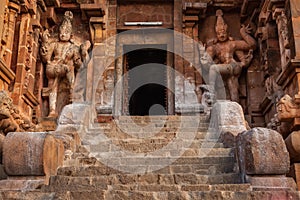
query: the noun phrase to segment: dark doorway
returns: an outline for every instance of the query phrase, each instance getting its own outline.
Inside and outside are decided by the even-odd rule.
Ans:
[[[134,50],[130,50],[126,53],[127,63],[127,67],[128,95],[128,107],[129,115],[137,116],[152,115],[166,115],[167,113],[166,103],[167,99],[167,90],[166,75],[167,71],[166,67],[167,57],[167,53],[165,50],[154,48],[141,48]]]

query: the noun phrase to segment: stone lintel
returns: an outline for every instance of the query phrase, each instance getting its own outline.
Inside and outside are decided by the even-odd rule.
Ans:
[[[194,16],[204,15],[206,12],[207,7],[207,3],[195,2],[185,2],[183,5],[183,10],[186,15],[196,15]]]
[[[10,83],[15,77],[15,73],[10,69],[6,66],[5,62],[1,59],[0,60],[0,70],[1,78],[5,80],[9,85]]]

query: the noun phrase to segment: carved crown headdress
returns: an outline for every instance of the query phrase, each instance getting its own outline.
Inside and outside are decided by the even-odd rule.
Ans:
[[[66,11],[64,15],[64,19],[63,19],[62,23],[59,28],[61,30],[65,29],[70,32],[72,32],[72,27],[73,13],[70,11]]]
[[[217,19],[216,21],[215,30],[216,32],[223,31],[227,32],[228,25],[225,22],[223,18],[223,11],[219,9],[216,12]]]

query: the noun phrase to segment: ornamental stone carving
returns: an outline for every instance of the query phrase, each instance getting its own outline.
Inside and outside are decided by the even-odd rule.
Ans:
[[[59,108],[62,108],[63,106],[72,102],[73,91],[74,87],[75,77],[77,71],[83,71],[82,68],[86,67],[87,60],[89,60],[87,51],[90,46],[89,40],[80,46],[78,46],[74,43],[72,33],[72,23],[73,15],[71,11],[66,11],[62,23],[59,28],[58,40],[56,39],[49,39],[50,35],[48,30],[44,31],[41,39],[42,41],[40,49],[40,53],[43,61],[46,65],[46,74],[48,81],[48,87],[45,92],[49,94],[49,117],[57,117],[60,111]],[[58,94],[63,92],[67,92],[65,96],[64,101],[58,101]]]
[[[237,102],[239,101],[238,86],[239,86],[238,79],[241,73],[243,67],[247,67],[250,63],[253,57],[252,53],[256,46],[256,42],[254,38],[249,34],[251,30],[249,26],[241,26],[240,33],[243,39],[244,40],[235,40],[229,36],[228,30],[228,26],[225,22],[223,18],[223,14],[222,10],[217,10],[216,14],[217,18],[215,27],[216,37],[213,41],[208,44],[206,49],[207,55],[201,58],[202,65],[209,70],[209,84],[211,88],[211,92],[215,92],[215,85],[219,72],[225,80],[230,93],[230,99]],[[235,61],[235,55],[239,59]]]

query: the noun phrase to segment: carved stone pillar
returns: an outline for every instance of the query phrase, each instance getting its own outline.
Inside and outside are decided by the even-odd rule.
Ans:
[[[36,65],[33,53],[33,49],[35,52],[35,58],[37,54],[37,47],[33,48],[33,32],[31,22],[30,24],[31,19],[31,15],[29,13],[25,13],[21,15],[19,36],[21,37],[18,42],[19,46],[18,47],[18,51],[16,71],[16,76],[13,94],[12,96],[15,105],[18,105],[22,107],[24,112],[31,116],[33,107],[39,104],[36,98],[33,93],[34,87],[35,69]]]
[[[294,46],[295,56],[293,60],[292,61],[292,65],[294,65],[296,69],[297,78],[298,88],[298,92],[295,96],[295,101],[298,103],[300,103],[300,10],[300,6],[298,1],[296,0],[290,0],[291,16],[293,30],[294,42]]]
[[[184,59],[182,64],[183,68],[181,72],[184,79],[183,81],[180,77],[175,78],[175,87],[180,87],[182,80],[183,82],[182,89],[176,89],[177,93],[176,96],[183,96],[181,97],[174,98],[182,100],[175,102],[175,108],[177,113],[187,113],[202,112],[203,110],[202,106],[199,103],[199,94],[197,88],[197,86],[202,83],[202,79],[199,72],[200,65],[199,60],[199,55],[198,34],[198,27],[199,17],[205,13],[207,4],[205,3],[196,3],[184,2],[183,5],[183,25],[182,23],[183,28],[182,32],[187,37],[183,37],[182,46],[182,55]]]
[[[7,66],[10,66],[11,64],[12,52],[14,39],[15,29],[16,18],[20,8],[20,6],[14,2],[10,2],[8,3],[7,18],[7,22],[4,22],[3,37],[6,46],[2,55],[1,55]]]

